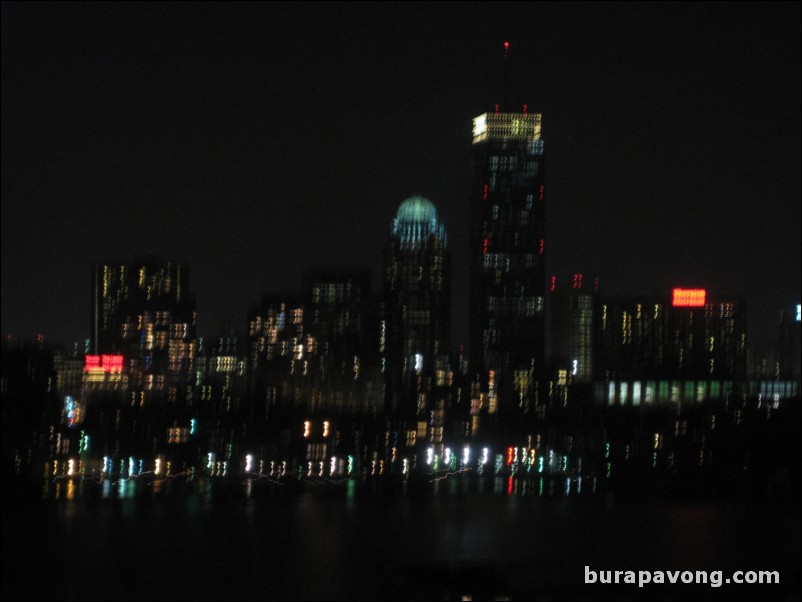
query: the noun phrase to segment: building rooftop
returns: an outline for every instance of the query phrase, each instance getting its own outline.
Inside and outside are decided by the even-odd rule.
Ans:
[[[444,226],[439,222],[435,205],[429,200],[419,195],[415,195],[403,201],[400,205],[393,223],[392,230],[393,235],[401,239],[402,247],[414,246],[429,239],[433,234],[445,242],[446,238]]]

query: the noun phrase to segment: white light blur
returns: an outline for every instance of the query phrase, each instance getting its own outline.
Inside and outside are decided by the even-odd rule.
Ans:
[[[469,446],[465,446],[463,450],[463,456],[462,461],[464,465],[468,464],[470,460],[470,450]]]
[[[484,447],[482,451],[482,464],[484,465],[488,463],[489,459],[489,452],[488,448]]]
[[[160,475],[162,470],[162,463],[161,459],[157,457],[155,460],[155,465],[154,472],[156,475]]]
[[[427,448],[427,454],[426,463],[427,465],[431,465],[433,461],[434,455],[434,451],[432,447]]]
[[[253,468],[253,457],[251,454],[247,454],[245,460],[246,460],[245,467],[245,471],[247,472],[251,472]]]

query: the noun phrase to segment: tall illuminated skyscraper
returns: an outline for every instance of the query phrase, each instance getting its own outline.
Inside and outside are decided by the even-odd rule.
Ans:
[[[488,383],[488,409],[492,414],[500,402],[500,411],[508,416],[527,413],[537,401],[537,382],[544,363],[544,321],[545,259],[543,153],[545,144],[541,137],[542,114],[528,112],[526,104],[520,112],[500,112],[497,104],[494,110],[473,119],[472,230],[470,240],[470,318],[472,366],[483,371]]]
[[[386,254],[384,275],[385,313],[382,327],[384,334],[380,349],[385,361],[385,381],[387,385],[388,407],[392,415],[412,424],[430,419],[435,383],[437,357],[449,354],[450,320],[450,269],[445,228],[438,218],[435,206],[428,200],[419,196],[414,196],[401,203],[393,223]],[[425,433],[425,427],[416,423],[414,428]],[[442,425],[430,425],[438,428]]]

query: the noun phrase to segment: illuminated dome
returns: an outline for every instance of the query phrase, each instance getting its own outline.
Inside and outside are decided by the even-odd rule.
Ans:
[[[425,198],[417,195],[404,200],[400,205],[393,223],[392,230],[393,236],[400,239],[402,248],[415,247],[429,240],[432,235],[446,243],[446,235],[444,227],[438,220],[436,208],[432,202]]]

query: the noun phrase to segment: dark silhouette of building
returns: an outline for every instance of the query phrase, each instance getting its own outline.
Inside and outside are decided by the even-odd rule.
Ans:
[[[544,145],[541,135],[541,114],[527,112],[526,106],[518,113],[500,112],[496,109],[473,119],[473,175],[471,191],[472,225],[470,240],[470,339],[473,370],[482,370],[488,386],[489,410],[493,413],[500,398],[500,411],[510,417],[528,413],[537,400],[539,374],[543,371],[545,326],[544,313],[545,258],[543,153]]]
[[[776,378],[784,380],[791,379],[800,380],[800,327],[801,323],[800,307],[798,303],[795,307],[783,309],[780,313],[779,329],[779,343],[778,364],[776,372]]]
[[[671,299],[664,296],[616,299],[603,299],[600,304],[597,335],[598,341],[596,365],[597,391],[596,397],[609,403],[628,404],[698,401],[711,397],[717,399],[727,395],[747,378],[747,342],[745,305],[742,300],[729,298],[712,298],[702,289],[675,289]]]
[[[384,273],[384,318],[380,343],[387,386],[387,408],[391,416],[405,422],[409,440],[428,434],[441,439],[444,425],[441,404],[437,398],[438,373],[445,373],[450,347],[450,259],[445,228],[438,218],[435,206],[424,197],[414,196],[402,202],[393,222],[385,256]]]
[[[573,383],[580,384],[592,382],[594,374],[596,320],[598,311],[598,278],[586,279],[582,273],[576,273],[564,283],[553,276],[550,283],[551,301],[551,332],[552,354],[557,368],[566,371]]]
[[[194,453],[168,445],[187,442],[186,437],[175,438],[175,432],[189,432],[195,414],[195,367],[198,345],[196,333],[197,314],[194,300],[188,291],[188,270],[184,264],[167,259],[148,257],[129,262],[114,261],[94,266],[92,274],[91,325],[90,353],[86,357],[83,397],[87,407],[87,428],[104,436],[96,440],[100,453],[113,457],[130,454],[137,457],[152,453],[156,449],[168,449],[167,460],[185,464],[193,460]]]

